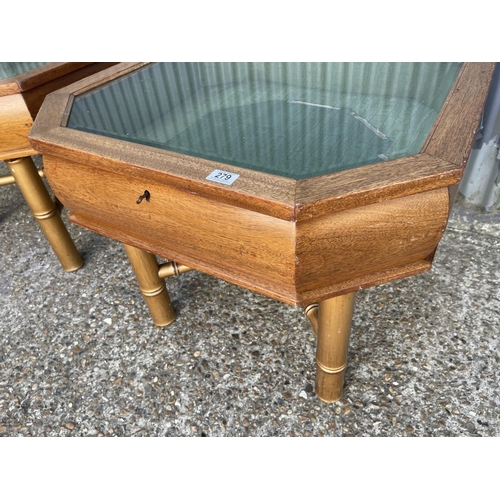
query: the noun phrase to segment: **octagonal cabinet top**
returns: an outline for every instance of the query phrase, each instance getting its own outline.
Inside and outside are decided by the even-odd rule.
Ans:
[[[62,153],[77,162],[89,157],[107,159],[100,163],[104,169],[119,172],[128,167],[147,169],[148,175],[176,187],[230,204],[286,220],[300,220],[453,185],[459,181],[475,137],[494,68],[494,63],[123,63],[49,95],[30,135],[31,142],[38,151],[56,156]]]

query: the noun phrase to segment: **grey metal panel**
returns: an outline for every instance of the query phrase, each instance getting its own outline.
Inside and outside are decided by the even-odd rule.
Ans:
[[[500,156],[499,152],[500,142],[500,63],[495,71],[484,111],[482,125],[470,156],[459,190],[463,197],[461,201],[466,205],[484,210],[486,212],[495,212],[500,210]]]

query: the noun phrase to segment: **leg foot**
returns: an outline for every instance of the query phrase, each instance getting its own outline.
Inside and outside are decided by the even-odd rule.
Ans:
[[[47,190],[31,158],[30,157],[11,160],[5,160],[16,183],[40,226],[64,270],[68,272],[75,271],[83,265],[83,261],[76,248],[66,228],[63,223],[55,204]]]
[[[169,295],[166,289],[165,281],[158,276],[159,267],[155,256],[143,250],[124,244],[124,247],[138,281],[140,289],[153,318],[153,322],[159,326],[165,326],[173,322],[175,318],[175,312],[171,304]]]
[[[342,396],[345,371],[347,364],[347,355],[355,293],[343,295],[319,302],[318,321],[318,334],[316,362],[317,366],[316,375],[316,393],[319,398],[326,402],[338,401]]]

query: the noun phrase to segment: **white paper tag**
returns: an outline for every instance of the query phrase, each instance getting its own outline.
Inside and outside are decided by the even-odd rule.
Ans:
[[[227,185],[231,185],[239,176],[239,174],[232,173],[224,171],[218,170],[214,170],[206,179]]]

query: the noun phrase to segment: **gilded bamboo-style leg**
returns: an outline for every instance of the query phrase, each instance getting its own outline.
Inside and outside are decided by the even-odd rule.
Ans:
[[[55,204],[45,186],[31,157],[5,160],[15,181],[42,230],[65,271],[69,272],[77,270],[83,265],[83,261],[63,222]]]
[[[347,357],[351,323],[354,305],[355,292],[322,301],[319,304],[318,316],[317,349],[316,361],[317,365],[316,374],[316,395],[325,402],[333,402],[338,400],[342,397],[345,371],[347,364]]]
[[[175,318],[175,312],[171,304],[170,298],[166,287],[164,279],[159,277],[159,266],[155,256],[143,250],[124,244],[124,247],[138,281],[140,289],[153,318],[153,322],[159,326],[165,326],[173,322]]]

